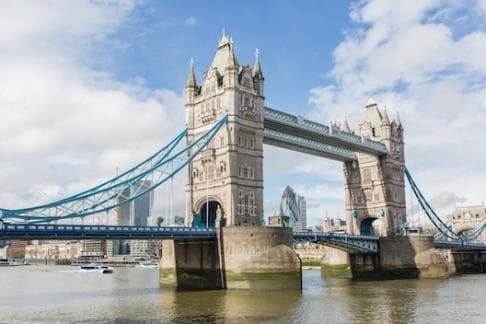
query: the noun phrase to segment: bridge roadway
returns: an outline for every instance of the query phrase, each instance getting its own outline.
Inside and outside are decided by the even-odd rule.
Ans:
[[[145,240],[154,239],[183,239],[187,240],[210,239],[216,239],[216,228],[168,227],[136,226],[95,225],[57,224],[13,224],[0,222],[0,240],[22,239],[26,240],[59,240],[82,239],[141,239]],[[369,236],[314,232],[294,232],[293,238],[295,243],[302,243],[306,242],[322,244],[351,252],[374,254],[379,252],[379,237]],[[441,249],[466,250],[476,250],[486,251],[486,244],[477,244],[435,240],[435,247]]]

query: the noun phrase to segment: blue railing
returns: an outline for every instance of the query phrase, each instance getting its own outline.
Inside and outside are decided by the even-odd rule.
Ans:
[[[351,252],[372,253],[378,253],[378,246],[379,238],[374,236],[339,234],[328,232],[294,232],[293,236],[294,242],[308,242],[327,245],[343,250]]]
[[[57,239],[172,239],[176,238],[185,239],[216,238],[216,232],[215,228],[168,227],[140,226],[91,225],[77,225],[31,224],[18,224],[0,223],[0,239],[50,239],[48,240]]]

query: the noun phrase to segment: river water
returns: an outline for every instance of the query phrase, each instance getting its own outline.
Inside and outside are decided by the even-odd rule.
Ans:
[[[322,278],[318,270],[305,270],[303,276],[303,288],[302,292],[290,291],[229,291],[177,292],[170,289],[160,289],[158,285],[158,269],[116,268],[114,274],[88,273],[77,272],[73,267],[53,266],[0,267],[0,323],[83,323],[87,322],[104,323],[214,322],[221,323],[356,323],[486,323],[486,275],[469,275],[452,277],[448,280],[411,280],[360,282],[353,282],[344,279],[334,280]]]

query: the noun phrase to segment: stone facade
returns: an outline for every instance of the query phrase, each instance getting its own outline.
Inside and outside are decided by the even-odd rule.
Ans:
[[[188,226],[192,225],[195,217],[199,217],[199,223],[209,222],[211,226],[219,221],[215,218],[224,217],[228,226],[261,225],[263,220],[263,134],[264,80],[257,53],[257,58],[253,69],[246,65],[240,66],[234,53],[232,41],[224,34],[220,41],[213,61],[206,72],[201,85],[197,85],[194,69],[192,63],[186,86],[186,125],[188,129],[187,142],[191,143],[209,129],[215,122],[227,114],[228,122],[218,133],[207,148],[198,155],[189,166],[186,190],[187,197],[186,220]],[[209,208],[205,205],[209,202]]]
[[[390,122],[386,109],[382,113],[374,100],[370,99],[366,106],[366,110],[359,125],[360,136],[384,143],[389,152],[386,156],[378,157],[359,153],[357,162],[344,162],[345,184],[345,206],[347,217],[348,233],[353,234],[388,236],[394,235],[401,231],[403,225],[406,221],[406,211],[404,173],[405,169],[403,131],[399,117]],[[378,233],[372,233],[371,223],[377,219],[381,220],[382,226]],[[347,132],[349,128],[346,121],[345,126]]]

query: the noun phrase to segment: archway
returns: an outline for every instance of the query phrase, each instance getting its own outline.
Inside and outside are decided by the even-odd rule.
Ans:
[[[360,224],[360,235],[372,236],[376,236],[374,227],[373,226],[373,222],[378,219],[376,218],[367,218],[363,220],[362,220]]]
[[[199,226],[197,227],[215,227],[216,223],[218,206],[221,210],[221,205],[216,201],[210,201],[208,202],[203,204],[200,209],[199,214],[194,217],[196,220],[196,216],[199,216],[198,224]]]

